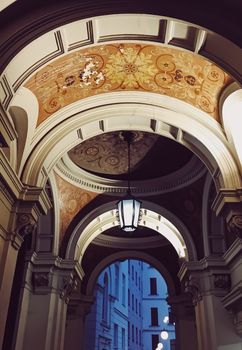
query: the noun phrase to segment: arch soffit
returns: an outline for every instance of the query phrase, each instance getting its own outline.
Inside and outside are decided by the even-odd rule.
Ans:
[[[157,16],[155,15],[119,14],[117,15],[107,15],[85,19],[69,23],[61,27],[55,29],[39,37],[31,43],[24,47],[15,57],[6,68],[1,77],[2,83],[5,88],[1,97],[4,108],[8,107],[16,93],[19,94],[19,90],[30,76],[36,73],[39,68],[52,62],[58,57],[65,56],[66,54],[84,47],[91,47],[92,45],[109,44],[115,41],[129,40],[141,42],[154,42],[167,47],[178,47],[183,49],[188,52],[194,52],[216,62],[217,50],[212,53],[211,50],[216,47],[216,42],[225,49],[219,52],[228,56],[220,58],[218,63],[224,62],[224,68],[229,71],[233,64],[235,65],[232,70],[235,77],[237,71],[240,76],[240,59],[230,61],[232,56],[237,58],[241,55],[236,51],[239,48],[231,42],[214,33],[209,32],[205,29],[189,23],[166,17]],[[215,179],[217,187],[236,188],[240,187],[240,180],[236,173],[236,165],[231,156],[226,151],[221,155],[221,144],[214,148],[210,155],[215,154],[215,162],[212,155],[208,161],[208,159],[199,148],[196,153],[204,160]],[[34,174],[34,181],[28,179],[29,167],[28,163],[25,168],[23,177],[24,181],[32,185],[42,186],[45,181],[50,169],[54,165],[54,161],[49,161],[49,164],[43,166],[44,158],[34,160],[38,163],[37,170],[38,175]],[[48,124],[53,126],[52,122],[59,113],[57,113],[50,118],[51,122],[43,125],[33,138],[30,148],[35,146],[38,137]],[[67,108],[62,108],[60,115],[68,111],[66,110],[72,109],[73,104]],[[126,32],[124,33],[123,25],[124,19],[128,23]],[[188,137],[187,146],[195,142]],[[220,162],[216,158],[218,152],[221,157]],[[224,174],[229,174],[230,179],[226,179]],[[154,128],[149,127],[149,131],[155,132]],[[206,150],[210,149],[210,144],[205,146]],[[208,115],[204,113],[204,118],[209,119]],[[208,121],[208,124],[213,124],[213,121]],[[59,159],[60,155],[59,153],[55,158]],[[45,56],[37,57],[40,53]],[[217,173],[219,167],[221,174]],[[24,64],[18,64],[23,61],[24,57]],[[214,135],[209,135],[212,140]],[[53,52],[47,52],[50,48]],[[82,32],[83,37],[79,37]],[[231,52],[236,53],[231,56]],[[140,128],[137,124],[136,129]],[[112,27],[112,33],[109,31]],[[183,101],[177,101],[178,104]],[[178,135],[180,130],[178,126]],[[227,163],[227,166],[221,163]],[[46,45],[47,41],[50,45]],[[37,46],[38,50],[34,50]],[[43,50],[39,50],[42,46]],[[6,90],[9,94],[5,94]],[[219,133],[222,134],[220,129]]]
[[[188,230],[181,220],[165,208],[163,208],[156,204],[143,200],[142,201],[142,218],[140,224],[156,231],[168,239],[175,249],[179,257],[191,261],[196,260],[197,256],[196,249],[192,238]],[[89,245],[100,233],[104,233],[108,229],[118,225],[116,214],[116,201],[107,203],[92,211],[82,220],[78,224],[74,229],[68,244],[65,257],[67,259],[74,259],[79,261],[81,266],[83,256]],[[126,245],[130,247],[130,241],[128,241]],[[144,245],[141,244],[141,250]]]
[[[33,150],[28,160],[22,177],[24,182],[36,186],[43,186],[46,178],[57,162],[67,151],[82,141],[105,132],[131,129],[152,132],[171,138],[187,147],[203,160],[214,178],[217,188],[240,188],[241,180],[236,163],[233,158],[229,145],[219,124],[197,108],[191,106],[186,103],[167,96],[157,96],[156,94],[141,92],[108,93],[107,95],[91,97],[56,113],[49,123],[45,127],[40,128],[32,144]]]
[[[120,252],[110,255],[102,260],[95,268],[92,272],[88,279],[86,290],[86,295],[90,296],[93,295],[94,289],[97,279],[99,275],[106,267],[119,260],[130,259],[135,259],[143,261],[151,265],[158,270],[164,279],[167,285],[169,296],[176,295],[175,289],[175,285],[173,280],[169,272],[164,265],[160,263],[157,259],[148,254],[134,250],[125,250]]]

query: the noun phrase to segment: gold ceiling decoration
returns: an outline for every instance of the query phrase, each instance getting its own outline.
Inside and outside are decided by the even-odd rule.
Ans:
[[[72,161],[78,166],[85,169],[85,170],[103,174],[115,175],[126,174],[128,170],[128,155],[127,142],[123,140],[122,132],[114,132],[100,135],[85,141],[76,146],[68,152],[68,154]],[[142,161],[154,145],[158,138],[158,135],[143,132],[133,131],[134,139],[131,145],[131,152],[132,154],[130,167],[131,171],[141,164]]]
[[[85,206],[95,198],[98,194],[79,188],[73,185],[66,181],[55,173],[58,195],[58,200],[60,213],[60,230],[59,243],[61,244],[63,238],[65,234],[67,228],[70,223],[78,212]]]
[[[218,103],[221,92],[233,80],[224,71],[207,60],[198,55],[180,50],[161,46],[145,45],[134,43],[122,43],[89,47],[63,56],[40,70],[26,82],[25,86],[35,94],[39,103],[39,114],[38,125],[45,120],[55,112],[63,107],[86,97],[107,92],[122,91],[146,91],[171,96],[186,102],[206,112],[212,117],[219,121]]]

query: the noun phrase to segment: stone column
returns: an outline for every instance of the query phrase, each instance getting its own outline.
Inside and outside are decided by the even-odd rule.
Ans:
[[[86,315],[90,312],[93,301],[93,297],[84,296],[80,294],[72,297],[68,305],[67,319],[66,322],[65,345],[64,348],[66,350],[72,349],[73,350],[84,350],[85,324],[85,319]]]
[[[223,304],[223,299],[229,292],[231,288],[231,276],[226,265],[226,261],[224,257],[219,258],[209,257],[199,262],[190,262],[184,263],[179,273],[179,276],[187,292],[190,292],[192,296],[195,309],[198,340],[198,349],[201,350],[207,349],[211,350],[226,349],[231,349],[232,343],[235,347],[241,344],[241,340],[234,330],[232,315],[225,308]]]
[[[0,311],[0,348],[2,348],[3,338],[4,338],[5,326],[7,318],[9,304],[12,286],[16,263],[18,251],[23,241],[22,237],[18,235],[13,235],[7,234],[7,235],[0,231]]]
[[[35,252],[29,259],[26,264],[26,271],[21,300],[19,314],[18,327],[16,336],[15,347],[16,350],[61,350],[64,348],[65,328],[67,306],[71,293],[76,287],[76,280],[75,263],[71,261],[66,261],[48,254],[38,255]]]
[[[176,338],[176,350],[185,350],[189,349],[196,350],[198,349],[196,324],[194,307],[191,295],[188,293],[182,293],[181,295],[171,296],[167,299],[168,303],[171,307],[171,312],[172,322],[175,322]]]
[[[13,188],[10,188],[7,183],[0,182],[0,211],[1,215],[0,228],[0,311],[0,348],[2,348],[3,343],[8,311],[11,294],[12,286],[16,265],[19,250],[27,235],[34,237],[36,230],[36,225],[39,215],[46,213],[51,204],[46,193],[42,189],[34,188],[27,188],[20,183],[20,182],[13,173],[11,179],[15,179],[11,184]],[[17,184],[17,189],[13,186]]]

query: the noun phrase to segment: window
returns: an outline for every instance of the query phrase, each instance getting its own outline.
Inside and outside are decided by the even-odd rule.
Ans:
[[[138,301],[136,297],[135,304],[135,310],[138,315]]]
[[[125,330],[126,329],[122,328],[122,332],[121,345],[121,349],[124,350],[125,350]]]
[[[139,345],[141,345],[141,330],[139,330]]]
[[[132,325],[132,342],[134,342],[134,325]]]
[[[132,293],[132,310],[134,310],[134,295]]]
[[[128,289],[128,306],[130,306],[130,289]]]
[[[119,297],[119,265],[117,264],[115,264],[115,295],[118,300]]]
[[[134,281],[134,268],[133,264],[131,268],[132,270],[132,278]]]
[[[151,308],[151,326],[158,326],[158,308]]]
[[[126,277],[124,273],[122,273],[122,305],[124,305],[125,307],[126,301]]]
[[[131,326],[129,320],[128,322],[128,345],[130,342],[130,337],[131,329],[130,331]]]
[[[157,282],[156,278],[150,278],[150,294],[153,295],[157,295]]]
[[[116,324],[114,324],[114,347],[117,348],[118,348],[118,325]]]
[[[107,273],[105,273],[104,280],[103,295],[102,312],[102,320],[106,322],[107,324],[108,318],[108,278]]]
[[[136,326],[136,342],[138,345],[138,328]]]
[[[137,270],[135,273],[135,284],[137,285],[138,282],[136,281],[138,281]]]
[[[141,316],[141,303],[139,301],[139,316]]]
[[[152,339],[151,337],[152,346],[152,350],[155,350],[157,347],[158,342],[159,344],[159,335],[157,334],[153,334],[151,335]]]

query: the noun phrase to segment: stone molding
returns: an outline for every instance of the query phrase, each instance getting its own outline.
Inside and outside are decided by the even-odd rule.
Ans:
[[[168,193],[185,187],[196,181],[205,174],[206,170],[203,164],[194,156],[188,163],[179,170],[166,176],[155,179],[143,181],[132,181],[132,193],[141,194],[145,196],[152,194]],[[123,195],[127,190],[127,183],[108,179],[93,175],[79,168],[65,156],[59,162],[56,166],[56,170],[62,177],[66,178],[79,187],[99,193],[103,193],[116,196],[119,195]]]

